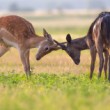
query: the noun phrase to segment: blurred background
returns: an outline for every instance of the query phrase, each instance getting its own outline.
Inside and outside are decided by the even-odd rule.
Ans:
[[[49,32],[53,33],[64,34],[68,33],[77,34],[84,34],[87,32],[87,28],[89,27],[91,23],[98,14],[102,11],[109,11],[110,7],[110,5],[109,0],[79,0],[81,1],[75,0],[32,0],[30,3],[30,0],[0,0],[0,16],[13,14],[21,16],[27,19],[33,24],[37,31],[38,30],[41,34],[41,30],[39,31],[39,29],[45,28],[49,30]]]
[[[106,9],[110,7],[109,0],[79,0],[81,1],[75,0],[35,0],[31,1],[31,2],[30,4],[30,0],[1,0],[0,3],[1,4],[0,7],[1,10],[5,10],[18,11],[27,11],[42,10],[50,10],[50,11],[54,9],[60,10],[67,9]],[[6,5],[3,5],[4,4]]]
[[[12,14],[18,15],[30,20],[30,21],[39,32],[39,29],[45,28],[49,30],[49,32],[56,33],[65,34],[68,32],[70,32],[76,34],[81,34],[82,36],[81,30],[84,34],[87,32],[86,28],[88,28],[91,23],[97,15],[99,13],[102,11],[109,11],[110,5],[109,0],[79,0],[81,1],[75,0],[32,0],[30,3],[30,0],[0,0],[0,16]],[[67,31],[64,30],[66,29]],[[79,31],[80,29],[80,32]]]
[[[44,28],[51,34],[53,38],[59,41],[65,41],[66,34],[70,33],[73,39],[76,38],[84,36],[87,32],[89,27],[98,14],[103,11],[109,11],[110,7],[110,1],[108,0],[0,0],[0,16],[11,15],[17,15],[23,17],[32,23],[36,31],[36,34],[41,35],[42,35],[42,29]],[[90,61],[90,57],[88,49],[87,51],[83,51],[81,57],[81,64],[78,66],[75,65],[66,53],[62,51],[54,52],[48,55],[40,61],[38,62],[37,63],[37,67],[34,66],[35,68],[39,67],[41,69],[34,69],[36,73],[37,72],[48,72],[53,73],[57,66],[57,72],[66,73],[68,72],[73,73],[77,73],[75,74],[82,72],[82,73],[89,72]],[[35,53],[31,55],[34,57],[31,57],[33,66],[36,63],[35,61],[35,57],[36,51],[33,52]],[[47,65],[47,67],[43,68],[42,64]],[[56,62],[52,63],[55,58],[57,59]],[[96,67],[98,67],[98,62],[96,62]],[[54,69],[49,70],[50,66]],[[17,59],[15,57],[15,64]],[[71,65],[68,67],[67,69],[67,65]],[[14,53],[16,52],[12,51],[14,55]],[[62,58],[61,60],[61,56],[62,54]],[[58,61],[60,61],[59,65]],[[61,68],[62,65],[62,70]],[[1,69],[3,68],[2,66]]]

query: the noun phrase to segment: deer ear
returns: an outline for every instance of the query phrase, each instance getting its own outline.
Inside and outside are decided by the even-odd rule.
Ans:
[[[71,43],[72,40],[70,34],[67,34],[66,39],[68,43]]]
[[[48,34],[46,30],[44,29],[43,28],[43,33],[44,37],[47,37]]]
[[[43,33],[45,38],[51,43],[53,43],[53,40],[50,34],[48,34],[48,32],[44,29],[43,28]]]
[[[54,43],[52,38],[50,34],[48,34],[47,39],[50,43]]]

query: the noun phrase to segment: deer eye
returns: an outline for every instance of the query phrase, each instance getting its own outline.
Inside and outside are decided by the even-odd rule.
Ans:
[[[48,51],[50,49],[47,47],[46,46],[45,51]]]

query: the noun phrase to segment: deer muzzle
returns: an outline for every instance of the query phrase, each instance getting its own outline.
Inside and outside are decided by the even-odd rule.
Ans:
[[[80,62],[80,59],[75,59],[74,61],[77,66]]]
[[[40,58],[37,54],[36,56],[36,60],[40,60],[41,58],[41,56]]]

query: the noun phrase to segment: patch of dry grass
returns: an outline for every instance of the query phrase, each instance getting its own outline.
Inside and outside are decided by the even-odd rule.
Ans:
[[[37,52],[37,49],[32,49],[31,51],[30,58],[31,66],[33,73],[37,74],[40,73],[49,73],[53,74],[51,73],[58,74],[72,73],[74,74],[85,73],[89,72],[90,63],[90,59],[89,50],[85,51],[82,52],[81,57],[81,61],[79,65],[75,65],[73,61],[71,59],[64,51],[60,50],[53,52],[43,57],[40,61],[36,61],[35,56]],[[2,72],[6,73],[10,72],[15,73],[21,73],[23,72],[23,68],[21,62],[18,52],[16,49],[11,49],[10,51],[6,53],[3,57],[0,58],[0,70],[1,74]],[[98,67],[96,62],[96,70],[97,68],[98,70],[97,66]]]

